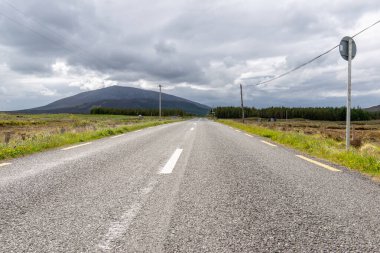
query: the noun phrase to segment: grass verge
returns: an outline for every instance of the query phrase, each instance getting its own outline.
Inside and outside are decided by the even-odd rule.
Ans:
[[[19,157],[30,154],[61,146],[94,140],[114,135],[120,134],[154,126],[170,123],[178,121],[179,120],[164,120],[162,121],[155,121],[139,123],[134,124],[115,128],[108,128],[100,130],[89,131],[78,133],[49,134],[37,136],[31,139],[26,140],[22,143],[18,145],[6,145],[4,144],[0,145],[0,160]]]
[[[269,129],[251,124],[244,124],[231,120],[217,120],[219,122],[244,131],[249,133],[268,138],[276,142],[303,152],[312,156],[327,160],[349,168],[378,178],[380,175],[380,161],[378,157],[365,153],[353,148],[348,153],[345,149],[344,143],[336,141],[332,139],[322,137],[318,135],[309,135],[293,132],[281,132],[283,131]]]

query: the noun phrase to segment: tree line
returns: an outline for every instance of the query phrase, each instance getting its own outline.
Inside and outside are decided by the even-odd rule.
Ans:
[[[346,107],[295,107],[291,108],[285,107],[272,107],[259,109],[252,107],[253,108],[245,107],[244,110],[245,117],[273,118],[280,119],[286,119],[301,118],[311,120],[341,121],[344,121],[346,118]],[[214,115],[218,118],[242,118],[242,112],[241,107],[217,107],[213,109]],[[374,119],[380,119],[380,112],[369,112],[364,110],[360,108],[351,108],[351,119],[354,121],[362,121]]]
[[[157,109],[142,109],[138,108],[134,109],[135,108],[123,109],[113,108],[99,107],[95,107],[97,108],[92,108],[90,112],[92,114],[99,114],[120,115],[126,115],[135,116],[139,115],[146,116],[159,116],[159,110]],[[164,116],[188,116],[188,114],[182,110],[180,109],[162,109],[161,111],[161,115]]]

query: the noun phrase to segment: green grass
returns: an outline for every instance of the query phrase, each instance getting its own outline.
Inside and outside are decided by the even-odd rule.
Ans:
[[[348,153],[345,149],[344,143],[333,140],[334,139],[325,138],[319,135],[307,135],[295,132],[285,132],[266,128],[252,124],[244,124],[231,120],[218,120],[218,122],[234,127],[249,133],[268,138],[276,142],[303,152],[310,155],[336,163],[372,176],[380,177],[380,158],[373,155],[361,152],[353,147]]]
[[[96,130],[77,133],[70,132],[58,134],[41,133],[19,143],[0,144],[0,160],[18,157],[66,145],[98,139],[105,137],[119,134],[129,132],[148,127],[160,125],[174,122],[179,120],[164,120],[160,121],[151,119],[150,121],[146,120],[140,123],[135,123],[119,127],[112,128],[112,127]],[[115,118],[119,119],[119,117],[112,117],[105,117],[107,120]],[[56,116],[50,116],[50,118],[57,119]]]

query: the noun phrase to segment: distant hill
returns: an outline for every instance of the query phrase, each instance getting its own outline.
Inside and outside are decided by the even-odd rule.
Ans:
[[[370,107],[363,110],[365,110],[371,112],[380,112],[380,105],[378,105],[376,106]]]
[[[155,91],[145,90],[136,88],[119,86],[113,86],[91,91],[83,92],[73,96],[58,100],[45,106],[29,109],[16,111],[23,113],[89,113],[92,108],[97,107],[120,108],[140,108],[149,109],[158,108],[159,98],[159,93]],[[204,115],[208,113],[210,109],[208,106],[179,97],[162,93],[162,109],[180,109],[188,113],[199,115]]]

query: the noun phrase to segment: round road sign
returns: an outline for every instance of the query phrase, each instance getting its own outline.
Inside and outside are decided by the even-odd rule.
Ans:
[[[343,59],[346,59],[344,60],[348,61],[348,55],[349,43],[349,39],[353,40],[352,41],[352,59],[354,59],[356,55],[357,50],[356,48],[356,44],[353,39],[347,36],[341,40],[339,47],[339,51]]]

